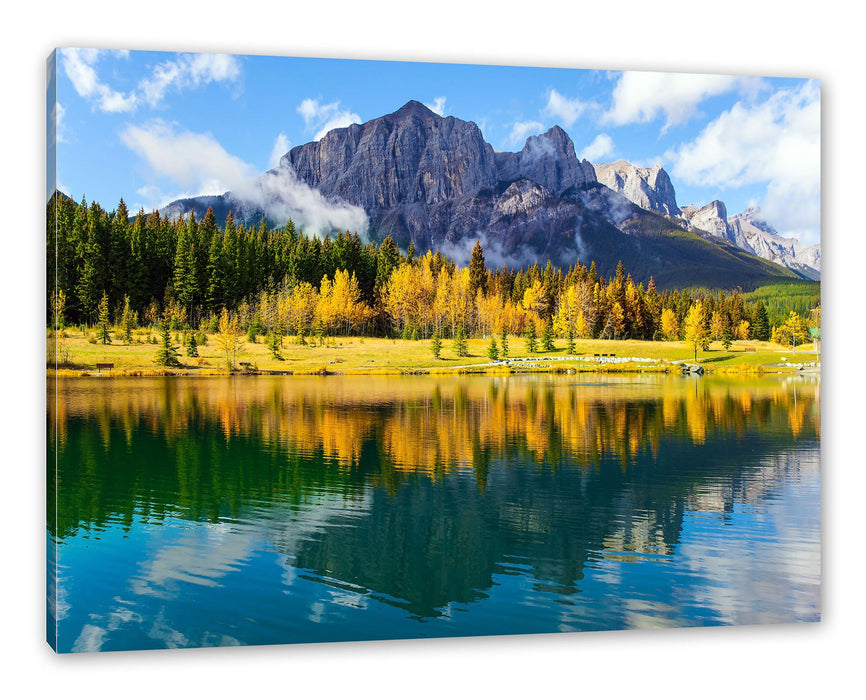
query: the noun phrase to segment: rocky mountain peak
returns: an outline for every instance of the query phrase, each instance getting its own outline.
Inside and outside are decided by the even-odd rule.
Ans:
[[[594,170],[587,161],[580,161],[577,157],[572,140],[560,126],[554,126],[545,133],[528,137],[523,148],[518,153],[496,153],[496,163],[499,180],[509,182],[523,177],[542,186],[552,193],[559,194],[570,188],[582,189],[596,181]]]
[[[638,206],[672,216],[681,216],[681,209],[677,206],[675,191],[667,172],[658,164],[649,168],[639,167],[621,159],[611,163],[601,163],[594,166],[595,175],[599,182],[621,194]]]
[[[403,121],[415,117],[423,119],[444,119],[421,102],[415,100],[411,100],[391,114],[383,117],[387,119],[390,118],[399,121]]]
[[[727,212],[724,203],[718,200],[713,201],[701,207],[691,205],[684,207],[681,211],[683,218],[694,228],[717,237],[729,240],[736,244],[727,220]]]

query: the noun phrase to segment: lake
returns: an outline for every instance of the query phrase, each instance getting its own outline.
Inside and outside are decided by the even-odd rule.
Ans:
[[[820,458],[820,380],[814,376],[734,378],[580,374],[454,377],[409,376],[85,378],[49,379],[48,434],[48,576],[49,636],[62,652],[71,652],[818,621],[821,596]]]

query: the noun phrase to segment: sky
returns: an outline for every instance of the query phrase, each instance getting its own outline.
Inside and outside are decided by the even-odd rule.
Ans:
[[[131,212],[154,209],[181,197],[241,190],[294,146],[318,139],[330,129],[382,117],[414,98],[440,114],[475,122],[496,151],[520,151],[527,138],[558,124],[571,136],[578,156],[595,163],[624,159],[644,168],[660,163],[671,177],[680,207],[723,200],[730,217],[754,205],[780,234],[795,237],[804,245],[820,242],[821,94],[819,80],[722,75],[348,60],[67,48],[58,50],[48,85],[49,190],[56,186],[77,201],[84,197],[110,210],[123,198]]]

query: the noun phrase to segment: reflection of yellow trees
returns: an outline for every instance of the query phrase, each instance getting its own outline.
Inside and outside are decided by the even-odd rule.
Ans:
[[[358,466],[365,441],[377,439],[379,452],[397,472],[417,471],[433,475],[471,466],[480,449],[494,459],[512,454],[515,447],[530,454],[536,464],[592,466],[602,457],[616,457],[625,466],[643,450],[655,452],[667,434],[702,446],[712,439],[738,439],[750,430],[755,434],[767,426],[788,431],[792,438],[819,434],[818,382],[781,382],[777,380],[685,380],[673,377],[629,378],[581,384],[570,377],[517,377],[508,378],[344,377],[97,379],[57,380],[58,402],[48,402],[50,439],[63,441],[68,420],[85,418],[97,424],[106,443],[112,427],[121,429],[128,441],[137,425],[164,436],[170,442],[200,425],[217,422],[227,441],[237,436],[249,436],[308,454],[318,452],[344,469]]]

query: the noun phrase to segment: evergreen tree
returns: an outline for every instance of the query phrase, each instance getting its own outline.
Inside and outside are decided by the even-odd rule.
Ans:
[[[721,340],[723,347],[726,351],[730,349],[733,339],[733,334],[732,330],[729,326],[725,326],[722,332],[722,336]]]
[[[490,343],[487,348],[487,355],[491,360],[496,361],[499,356],[499,349],[496,340],[495,335],[491,334],[491,338]]]
[[[535,353],[537,349],[537,337],[534,319],[530,319],[524,332],[524,336],[526,343],[526,351],[529,353]]]
[[[759,299],[755,305],[751,328],[751,336],[757,340],[766,341],[770,339],[770,329],[769,318],[767,310],[763,300]]]
[[[575,335],[573,326],[569,325],[567,329],[567,353],[570,355],[574,355],[576,351],[575,340]]]
[[[486,292],[487,269],[485,263],[483,249],[479,241],[476,241],[472,251],[469,266],[469,292],[470,298],[474,299],[479,289],[483,292]]]
[[[544,326],[541,337],[542,349],[546,352],[554,351],[554,337],[551,323],[547,322]]]
[[[438,330],[434,332],[431,341],[431,351],[435,359],[440,359],[440,355],[442,346],[441,339]]]
[[[453,339],[453,343],[455,354],[459,357],[464,357],[468,356],[468,344],[465,332],[462,324],[459,324]]]
[[[277,335],[273,330],[269,330],[266,336],[266,345],[275,360],[284,360],[280,353],[280,342]]]
[[[130,300],[129,295],[125,295],[124,300],[124,306],[121,319],[121,325],[124,335],[124,343],[131,344],[133,340],[132,334],[132,330],[135,324],[135,316],[130,307]]]
[[[503,358],[507,358],[509,349],[507,335],[507,331],[503,330],[501,336],[501,355]]]
[[[386,236],[380,245],[377,257],[377,268],[375,282],[375,291],[381,295],[389,279],[392,271],[398,266],[400,259],[399,251],[391,236]],[[322,278],[321,277],[314,282],[317,283]]]
[[[155,359],[156,363],[166,367],[172,367],[179,366],[177,347],[173,345],[171,335],[169,320],[163,315],[159,329],[161,341],[159,350]]]
[[[104,293],[98,305],[98,314],[97,337],[104,344],[111,344],[110,329],[110,322],[108,302],[108,294]]]
[[[198,357],[198,346],[195,333],[190,331],[186,336],[186,352],[187,356],[192,357]]]
[[[197,230],[194,213],[190,213],[188,225],[182,227],[178,239],[174,261],[173,282],[173,288],[175,296],[179,304],[190,312],[196,300],[196,295],[198,284],[196,274],[197,270],[194,239]]]

